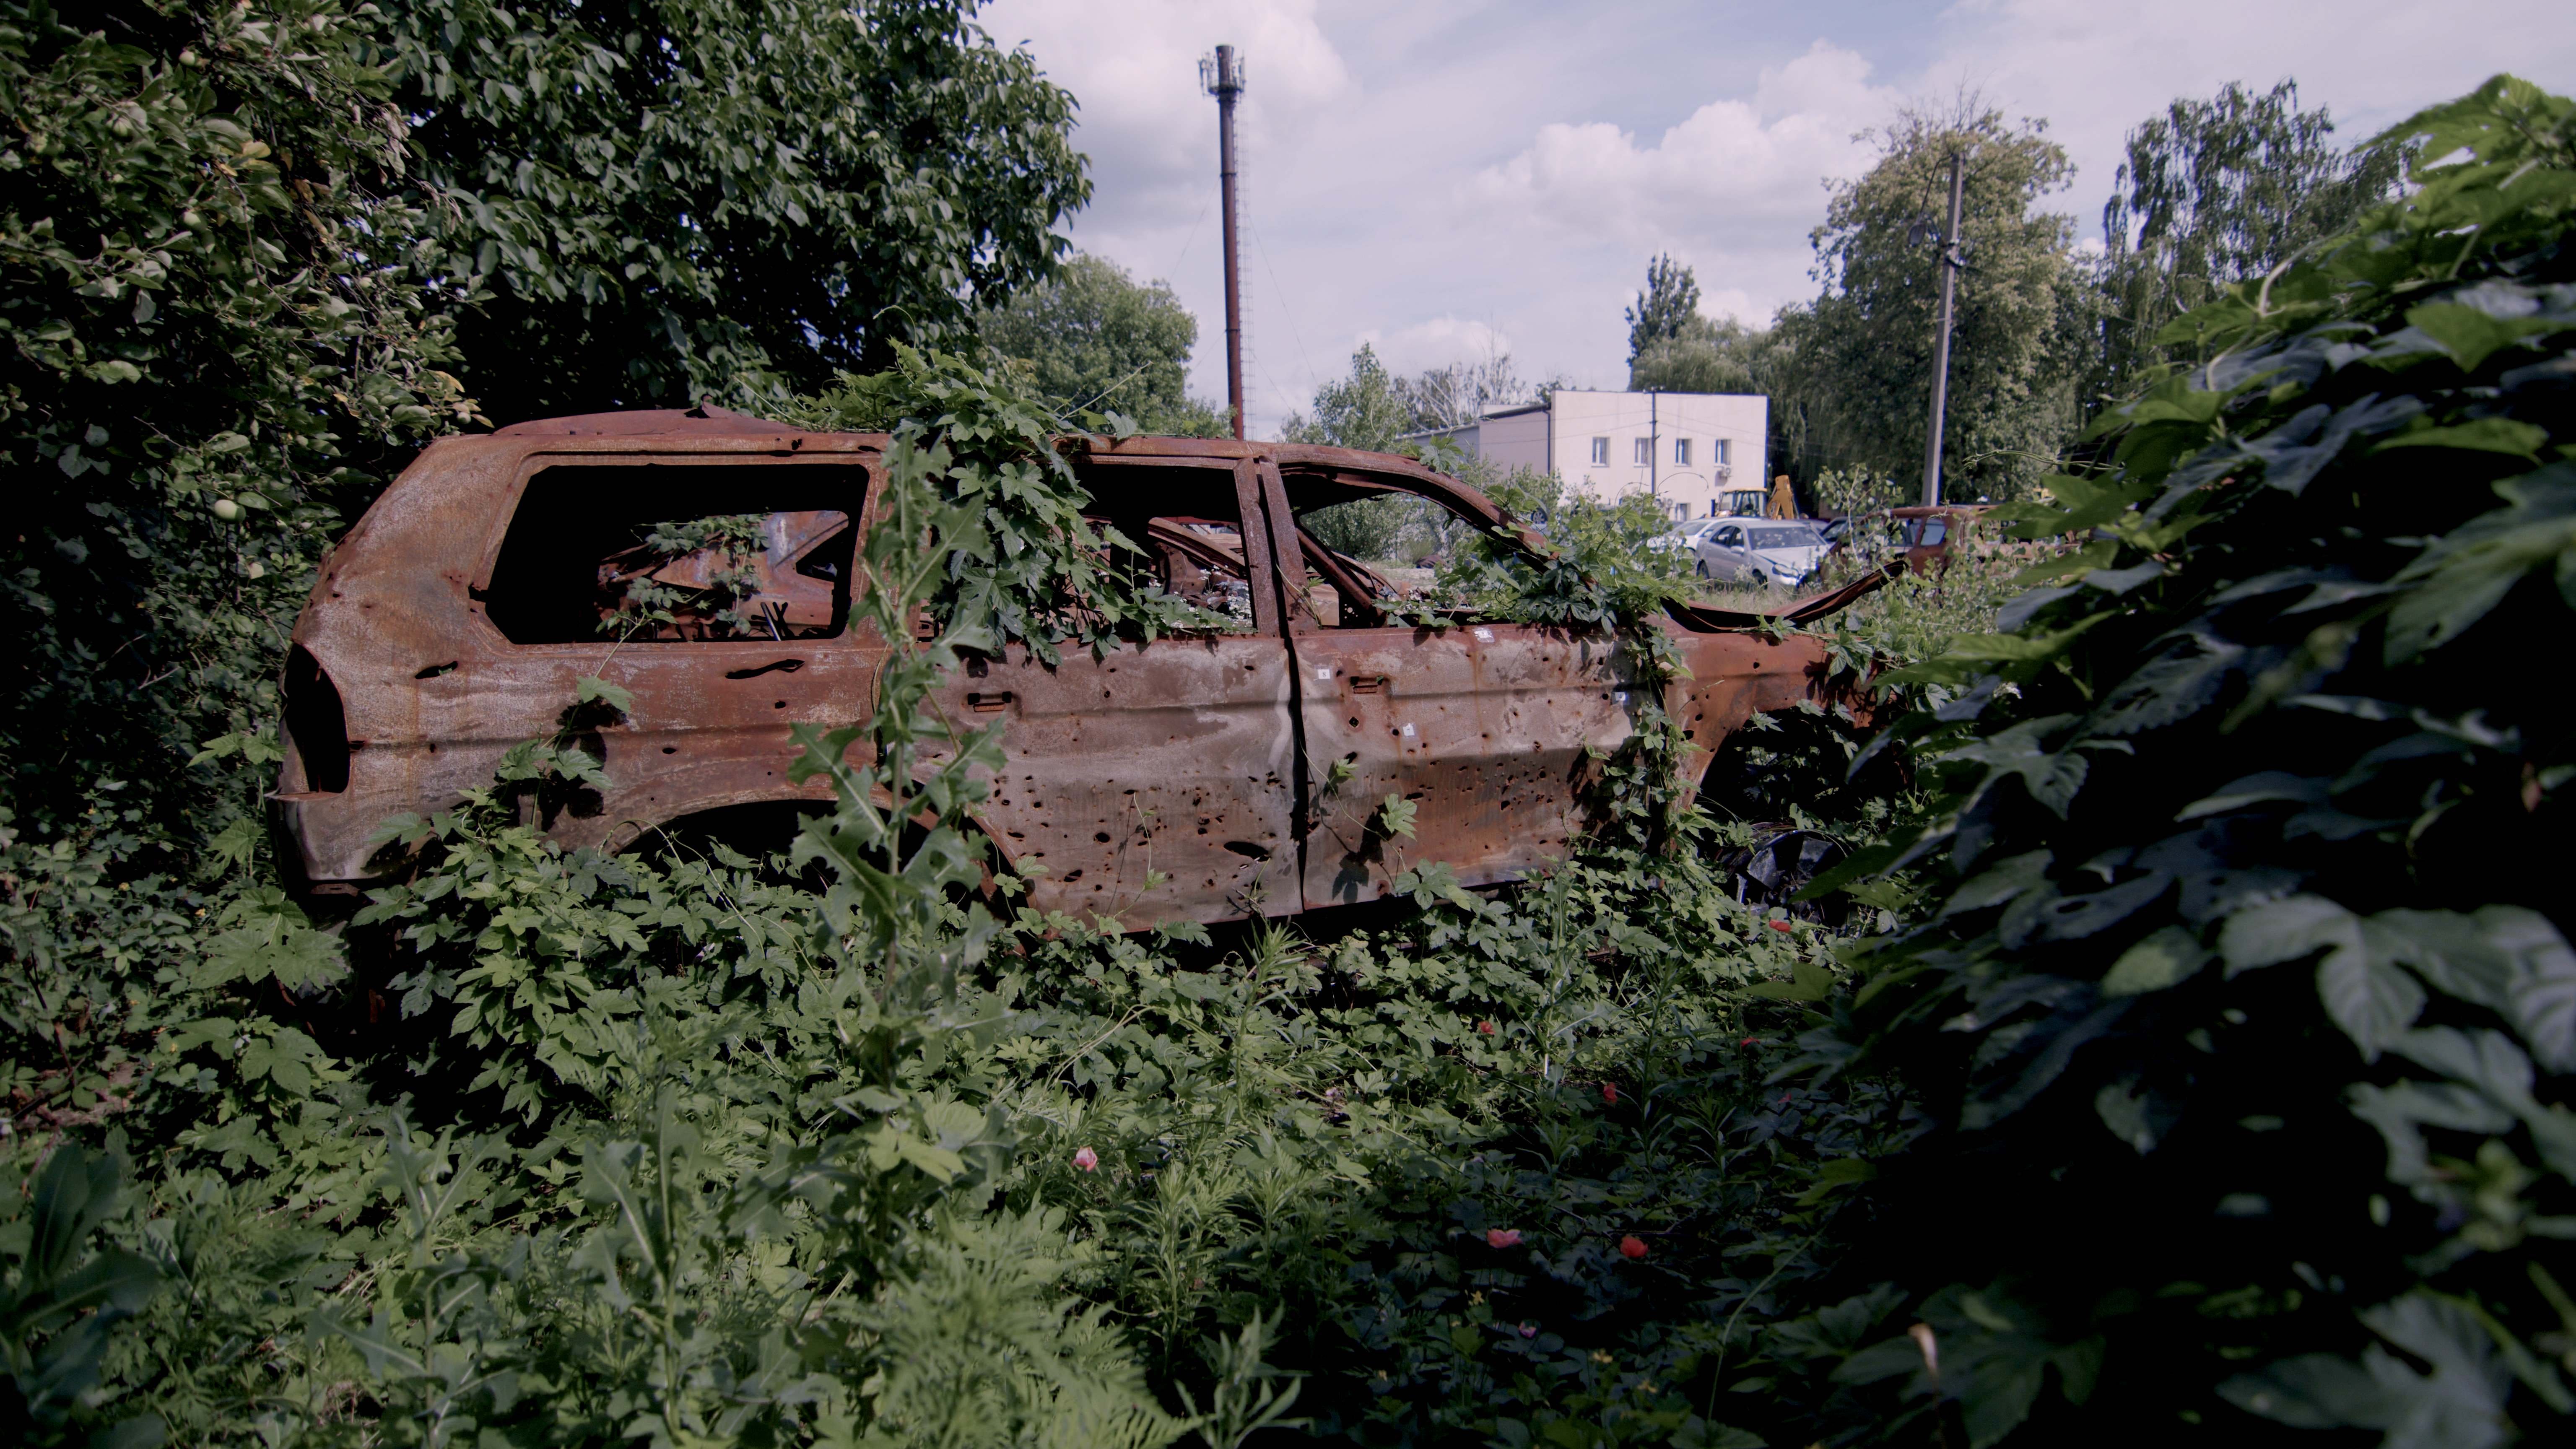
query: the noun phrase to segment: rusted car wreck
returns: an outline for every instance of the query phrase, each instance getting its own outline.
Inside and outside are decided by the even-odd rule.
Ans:
[[[1323,547],[1296,521],[1317,509],[1381,493],[1414,494],[1482,529],[1509,523],[1477,492],[1402,457],[1251,441],[1094,439],[1074,462],[1100,519],[1144,546],[1166,589],[1240,618],[1240,627],[1042,664],[1018,644],[956,672],[939,703],[968,724],[1004,719],[1009,768],[979,816],[1001,863],[1034,875],[1033,905],[1144,923],[1273,915],[1378,898],[1410,861],[1444,861],[1469,885],[1513,879],[1560,852],[1581,823],[1575,782],[1586,750],[1626,739],[1636,712],[1611,639],[1483,619],[1425,628],[1388,618],[1379,579]],[[804,432],[746,416],[660,411],[536,421],[431,445],[333,551],[295,628],[286,679],[279,821],[308,890],[352,894],[384,869],[372,840],[389,816],[446,809],[520,741],[551,734],[584,675],[629,691],[626,717],[588,737],[614,786],[590,808],[544,822],[563,843],[619,848],[692,821],[791,810],[828,796],[827,782],[791,783],[793,724],[840,725],[866,716],[884,646],[850,611],[852,544],[871,524],[885,435]],[[1753,714],[1823,697],[1827,660],[1814,639],[1744,628],[1755,620],[1677,607],[1664,623],[1689,670],[1666,701],[1695,746],[1691,769]],[[655,527],[718,510],[736,519],[726,619],[672,608],[608,637],[602,619],[636,598],[703,598],[714,581],[704,556],[637,549]],[[1381,840],[1366,822],[1390,794],[1416,804],[1412,839]],[[1800,617],[1839,607],[1840,595],[1809,601]]]

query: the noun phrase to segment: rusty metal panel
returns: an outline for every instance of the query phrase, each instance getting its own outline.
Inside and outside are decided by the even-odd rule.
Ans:
[[[1051,669],[1017,645],[946,680],[934,698],[961,725],[1002,722],[1008,766],[979,815],[1008,864],[1035,874],[1028,901],[1038,909],[1114,919],[1130,927],[1171,920],[1217,921],[1294,907],[1293,790],[1286,647],[1277,637],[1233,636],[1157,640],[1100,657],[1073,653]]]
[[[1289,710],[1289,667],[1252,470],[1228,460],[1186,457],[1118,459],[1118,471],[1083,470],[1101,516],[1144,520],[1127,535],[1195,574],[1235,572],[1254,614],[1242,633],[1158,640],[1100,657],[1072,653],[1051,669],[1014,644],[1000,660],[975,660],[941,687],[941,706],[964,723],[1002,720],[1009,767],[979,815],[1007,863],[1033,873],[1031,905],[1136,925],[1168,920],[1214,921],[1297,909],[1293,823],[1295,758]],[[1231,540],[1202,537],[1164,510],[1238,531]]]
[[[369,840],[388,817],[451,807],[466,789],[488,783],[503,752],[521,741],[551,735],[585,674],[628,689],[635,702],[626,723],[595,729],[584,742],[602,753],[613,790],[542,824],[567,844],[621,845],[651,826],[699,810],[808,793],[786,783],[792,723],[844,724],[867,713],[879,653],[852,629],[833,639],[512,644],[489,620],[483,596],[519,496],[538,470],[594,464],[845,466],[874,459],[876,439],[742,430],[739,419],[694,432],[573,434],[534,428],[433,444],[330,555],[293,635],[340,696],[350,765],[343,789],[314,790],[293,748],[274,802],[305,879],[318,885],[370,878]]]
[[[1828,656],[1824,642],[1810,635],[1792,634],[1775,639],[1753,632],[1699,633],[1665,622],[1664,627],[1688,673],[1667,688],[1666,708],[1688,742],[1681,765],[1682,784],[1695,791],[1712,755],[1728,735],[1745,726],[1753,714],[1792,708],[1805,701],[1833,702],[1827,684]]]
[[[1444,861],[1469,885],[1515,879],[1566,850],[1580,824],[1575,781],[1586,745],[1612,750],[1631,733],[1633,705],[1617,672],[1615,639],[1506,623],[1433,630],[1407,627],[1322,629],[1295,635],[1308,778],[1318,783],[1306,843],[1303,898],[1309,908],[1377,899],[1412,863]],[[1413,838],[1389,838],[1369,821],[1389,795],[1414,804]]]

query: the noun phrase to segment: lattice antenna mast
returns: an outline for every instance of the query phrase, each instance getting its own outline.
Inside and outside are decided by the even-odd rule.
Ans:
[[[1244,69],[1233,45],[1218,45],[1213,55],[1200,61],[1203,88],[1218,100],[1220,124],[1220,159],[1228,396],[1234,438],[1245,438],[1245,400],[1237,206],[1237,172],[1234,119],[1237,99],[1245,89]]]

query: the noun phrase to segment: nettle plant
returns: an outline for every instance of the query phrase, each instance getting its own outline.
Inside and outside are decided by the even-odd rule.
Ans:
[[[2575,1416],[2576,986],[2563,848],[2576,744],[2565,709],[2529,682],[2576,608],[2576,106],[2506,77],[2383,137],[2423,143],[2409,193],[2288,265],[2177,321],[2163,339],[2201,352],[2100,425],[2108,463],[2007,514],[2017,536],[2082,544],[2025,572],[2000,627],[1898,676],[1940,693],[1896,728],[1947,798],[1852,865],[1915,923],[1846,952],[1862,981],[1804,1040],[1811,1077],[1898,1081],[1929,1119],[1906,1149],[1828,1170],[1851,1196],[1835,1229],[1846,1302],[1770,1334],[1765,1382],[1794,1383],[1778,1427],[1809,1436],[2162,1441],[2195,1433],[2271,1441],[2283,1427],[2381,1430],[2392,1447],[2562,1439]]]

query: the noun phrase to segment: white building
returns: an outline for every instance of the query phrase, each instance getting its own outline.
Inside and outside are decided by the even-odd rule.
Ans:
[[[1650,493],[1677,520],[1760,509],[1759,499],[1729,499],[1726,494],[1767,493],[1768,398],[1760,395],[1583,391],[1559,390],[1546,402],[1493,410],[1472,424],[1430,435],[1451,437],[1464,451],[1507,469],[1525,467],[1558,475],[1570,487],[1606,503],[1632,492]]]

